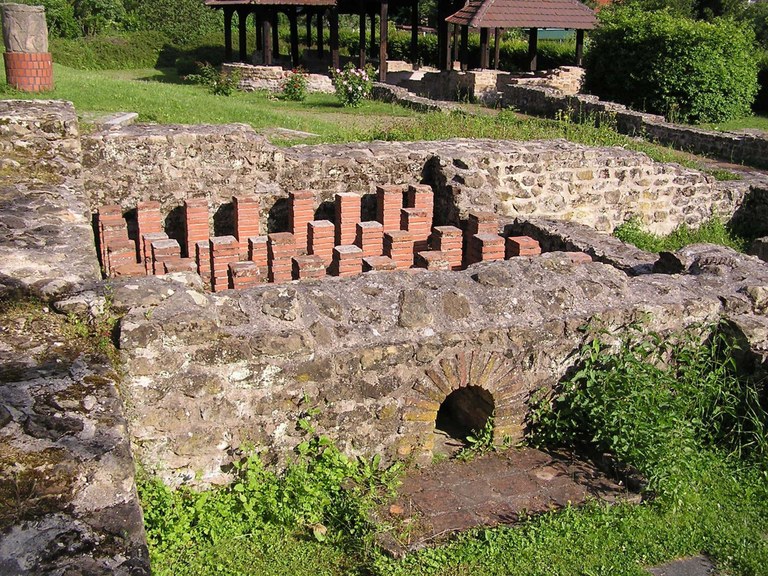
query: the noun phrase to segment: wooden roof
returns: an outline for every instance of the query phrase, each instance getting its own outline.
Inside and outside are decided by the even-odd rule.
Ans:
[[[213,8],[251,6],[334,6],[337,4],[336,0],[205,0],[205,5]]]
[[[597,23],[594,11],[577,0],[470,0],[463,8],[446,19],[449,23],[469,26],[475,28],[557,28],[586,30],[595,28]]]

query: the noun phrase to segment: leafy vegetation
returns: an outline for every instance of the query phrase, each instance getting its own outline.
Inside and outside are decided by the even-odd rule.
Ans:
[[[340,103],[346,107],[357,107],[361,105],[364,100],[370,98],[373,83],[374,71],[372,67],[368,66],[364,69],[358,69],[351,63],[349,63],[342,69],[331,70],[330,73],[336,96]]]
[[[197,65],[199,72],[195,74],[190,74],[185,78],[192,82],[205,86],[212,95],[219,96],[229,96],[237,89],[240,79],[240,75],[238,71],[229,72],[220,71],[208,63],[200,63]]]
[[[643,230],[641,223],[636,219],[632,219],[616,228],[613,235],[618,238],[648,252],[675,251],[687,245],[698,243],[711,243],[730,247],[741,252],[745,252],[748,246],[748,239],[739,236],[729,229],[719,218],[713,217],[695,229],[683,224],[666,236],[659,236]]]
[[[289,100],[302,102],[306,99],[309,81],[306,71],[300,67],[293,70],[290,76],[282,83],[282,94],[285,99]]]
[[[704,22],[677,17],[665,12],[650,12],[633,8],[618,7],[600,12],[601,25],[591,34],[591,47],[586,57],[585,88],[605,99],[623,103],[634,108],[662,114],[675,121],[694,122],[718,122],[750,114],[750,108],[757,91],[757,62],[753,45],[754,35],[749,27],[727,20]]]

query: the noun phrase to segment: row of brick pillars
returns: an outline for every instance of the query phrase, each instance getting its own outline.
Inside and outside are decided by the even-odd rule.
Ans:
[[[457,270],[475,262],[540,254],[538,243],[529,237],[505,238],[498,234],[498,219],[494,213],[474,212],[470,214],[466,231],[452,226],[432,227],[433,194],[429,186],[413,185],[405,189],[401,186],[377,186],[377,221],[361,222],[361,195],[347,193],[336,194],[336,222],[314,219],[314,192],[306,190],[294,191],[289,194],[289,231],[259,236],[259,203],[255,197],[233,197],[235,236],[209,237],[209,206],[205,199],[189,199],[184,204],[185,237],[183,258],[181,245],[164,234],[159,202],[142,202],[137,205],[138,243],[130,241],[119,205],[104,206],[99,209],[98,222],[102,262],[109,275],[163,274],[175,271],[195,270],[216,291],[231,288],[239,289],[263,282],[285,282],[295,279],[318,278],[328,275],[349,276],[368,271],[406,269],[415,266],[435,270]]]

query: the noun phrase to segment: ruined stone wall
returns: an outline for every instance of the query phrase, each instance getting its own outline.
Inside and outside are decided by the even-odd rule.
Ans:
[[[435,224],[458,224],[471,208],[494,211],[503,216],[537,216],[572,220],[609,231],[632,215],[639,217],[652,232],[666,233],[681,223],[697,224],[715,212],[729,218],[749,191],[749,185],[724,187],[705,174],[676,165],[656,163],[643,154],[614,148],[592,148],[563,141],[536,141],[532,142],[469,140],[399,143],[379,142],[276,148],[245,126],[135,126],[84,136],[85,185],[94,211],[103,204],[120,203],[127,212],[140,201],[156,200],[168,216],[188,197],[206,198],[214,211],[226,211],[233,195],[256,194],[262,197],[261,230],[273,232],[286,230],[288,191],[307,189],[315,191],[314,202],[320,218],[327,218],[328,203],[338,191],[363,194],[363,219],[377,185],[425,183],[435,190]]]
[[[282,91],[284,82],[294,73],[289,70],[284,70],[282,66],[266,66],[237,63],[224,63],[221,71],[229,74],[234,72],[240,75],[239,89],[247,91],[265,90],[276,93]],[[330,78],[327,74],[307,74],[307,92],[334,93],[334,88]]]

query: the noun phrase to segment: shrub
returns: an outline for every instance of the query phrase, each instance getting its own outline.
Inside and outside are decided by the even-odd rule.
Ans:
[[[286,78],[282,85],[282,94],[285,99],[295,101],[304,101],[307,95],[308,77],[306,72],[303,68],[299,67],[291,71],[291,75]]]
[[[73,4],[67,0],[14,0],[16,3],[30,5],[43,5],[45,9],[46,20],[50,38],[75,38],[81,35],[81,29],[76,19]]]
[[[138,28],[144,30],[156,30],[162,32],[172,43],[183,44],[194,42],[203,36],[215,32],[221,33],[224,29],[222,11],[209,9],[199,0],[136,0],[133,4],[132,17],[133,21]]]
[[[215,67],[208,63],[196,63],[199,69],[199,73],[186,76],[187,80],[206,86],[213,95],[228,96],[232,94],[238,87],[240,80],[240,74],[236,71],[228,73],[219,70]]]
[[[330,70],[331,77],[337,98],[345,107],[355,107],[360,105],[363,100],[370,97],[373,83],[373,69],[368,65],[365,70],[356,69],[352,63],[348,63],[343,69]]]
[[[635,108],[665,115],[671,119],[687,122],[720,122],[749,114],[757,89],[757,67],[753,44],[754,35],[749,28],[729,20],[702,22],[673,16],[667,12],[644,12],[638,9],[617,7],[600,12],[601,25],[591,34],[591,47],[586,56],[585,89],[605,99],[619,102]]]
[[[758,82],[759,88],[753,107],[754,110],[758,112],[768,112],[768,52],[764,52],[761,57],[759,63]]]

